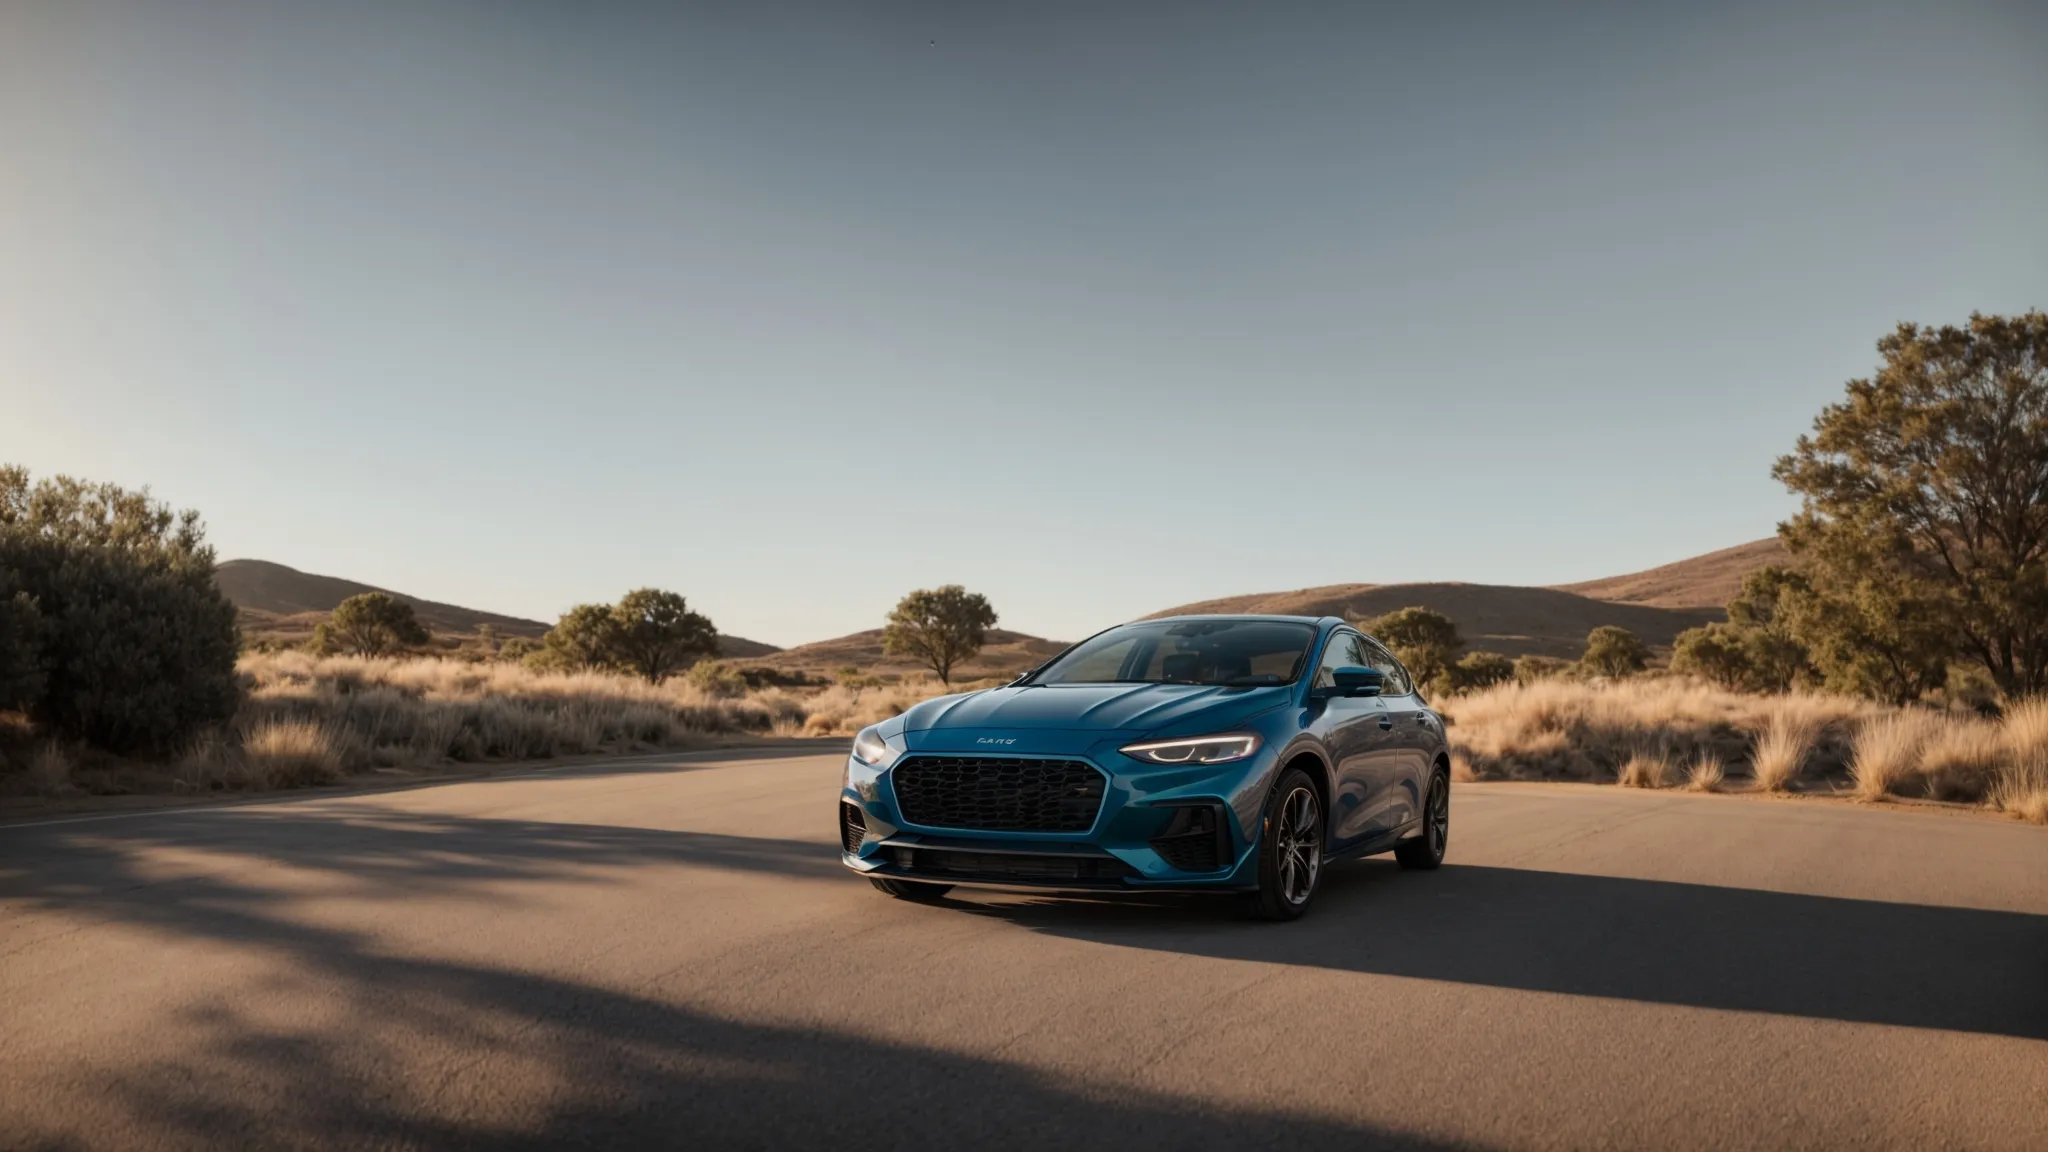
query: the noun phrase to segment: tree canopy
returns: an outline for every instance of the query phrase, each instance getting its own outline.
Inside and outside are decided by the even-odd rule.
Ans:
[[[1873,377],[1849,381],[1844,400],[1826,408],[1773,473],[1804,501],[1800,513],[1780,528],[1806,583],[1792,598],[1801,631],[1828,683],[1903,699],[1943,680],[1949,659],[1961,657],[1983,664],[2003,692],[2014,697],[2048,689],[2048,314],[2037,311],[2011,318],[1973,314],[1967,325],[1927,328],[1904,323],[1878,343],[1881,363]]]
[[[431,637],[427,629],[419,623],[411,605],[384,592],[370,592],[352,596],[342,601],[316,632],[315,647],[331,647],[362,656],[379,657],[404,648],[428,643]]]
[[[143,491],[59,476],[32,482],[25,468],[0,466],[0,707],[18,708],[55,733],[119,752],[172,750],[203,726],[228,719],[238,704],[236,612],[213,582],[214,558],[196,511],[175,512]]]
[[[1377,617],[1355,622],[1363,631],[1387,646],[1422,686],[1433,688],[1447,687],[1452,666],[1464,644],[1453,621],[1446,615],[1426,607],[1410,606]]]
[[[987,630],[995,625],[999,616],[983,595],[967,592],[961,585],[945,585],[935,589],[914,591],[902,598],[887,618],[883,640],[885,653],[911,656],[931,667],[947,687],[954,667],[978,653],[984,644]]]
[[[683,595],[661,589],[643,588],[628,592],[617,604],[583,604],[572,607],[544,637],[541,650],[527,657],[541,667],[569,671],[608,669],[629,673],[657,683],[718,652],[718,634],[711,620],[689,609]]]
[[[1587,638],[1587,648],[1579,663],[1588,673],[1614,678],[1623,678],[1643,671],[1647,665],[1650,650],[1634,633],[1618,626],[1604,625],[1592,629]]]

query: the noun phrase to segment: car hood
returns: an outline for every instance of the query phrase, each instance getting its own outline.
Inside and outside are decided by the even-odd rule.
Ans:
[[[1193,723],[1207,731],[1225,730],[1288,699],[1288,687],[1247,688],[1175,684],[1139,684],[1121,683],[1008,687],[927,701],[912,708],[902,717],[904,733],[989,729],[1013,731],[1056,730],[1075,732],[1148,732]]]

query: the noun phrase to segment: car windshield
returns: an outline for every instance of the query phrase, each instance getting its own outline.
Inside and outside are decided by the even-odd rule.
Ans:
[[[1298,676],[1315,635],[1312,625],[1272,620],[1184,620],[1136,623],[1109,630],[1075,647],[1032,677],[1032,683],[1049,685],[1091,683],[1171,683],[1252,687],[1292,683]]]

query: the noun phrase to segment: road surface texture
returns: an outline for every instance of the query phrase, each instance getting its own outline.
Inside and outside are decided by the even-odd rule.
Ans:
[[[1333,869],[1309,918],[1291,926],[1246,922],[1230,904],[1185,898],[1114,902],[978,895],[929,907],[891,900],[840,869],[834,842],[839,757],[813,747],[626,761],[393,791],[0,827],[0,1145],[31,1148],[270,1147],[1117,1148],[2048,1148],[2048,830],[1988,820],[1814,804],[1539,785],[1458,786],[1449,863],[1435,874],[1403,873],[1384,858]]]

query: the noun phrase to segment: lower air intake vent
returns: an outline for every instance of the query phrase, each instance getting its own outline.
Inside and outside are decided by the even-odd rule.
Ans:
[[[890,774],[904,820],[927,827],[983,830],[1079,833],[1092,828],[1105,793],[1105,776],[1088,763],[1074,760],[937,756],[913,756],[900,761]]]
[[[1165,832],[1148,843],[1171,867],[1183,872],[1211,872],[1222,868],[1229,855],[1221,808],[1209,806],[1188,806],[1177,809]]]
[[[860,809],[852,803],[842,802],[840,809],[840,821],[843,850],[848,853],[857,853],[865,837],[865,821]]]
[[[943,849],[897,847],[889,849],[893,863],[919,874],[965,880],[1062,882],[1109,882],[1139,875],[1136,870],[1115,857],[1036,855],[1017,853],[983,853]]]

